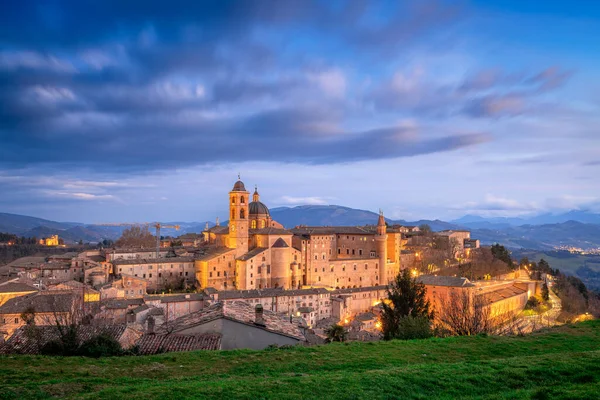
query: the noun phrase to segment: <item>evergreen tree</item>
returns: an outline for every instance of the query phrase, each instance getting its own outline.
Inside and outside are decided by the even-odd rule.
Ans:
[[[492,253],[495,258],[500,260],[506,263],[509,267],[513,268],[513,262],[510,256],[510,251],[509,251],[503,246],[497,243],[493,245],[492,244],[491,249]]]
[[[405,269],[398,275],[387,290],[387,301],[382,302],[382,316],[381,316],[384,339],[389,340],[395,338],[403,337],[401,330],[401,325],[403,318],[407,316],[416,317],[422,317],[433,320],[433,312],[430,308],[430,304],[426,297],[425,284],[417,282],[416,278],[411,277],[409,270]]]
[[[541,296],[544,301],[549,301],[549,291],[548,286],[546,282],[544,282],[541,289]]]

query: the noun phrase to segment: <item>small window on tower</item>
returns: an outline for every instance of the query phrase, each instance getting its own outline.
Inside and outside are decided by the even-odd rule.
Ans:
[[[245,200],[244,196],[241,196],[240,202],[241,204],[245,204]]]

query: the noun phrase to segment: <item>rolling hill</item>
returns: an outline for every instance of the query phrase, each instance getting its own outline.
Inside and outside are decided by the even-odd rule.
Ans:
[[[552,328],[521,337],[471,336],[402,341],[338,343],[326,345],[262,350],[204,351],[164,354],[152,356],[130,356],[95,359],[82,357],[0,356],[0,397],[8,399],[48,398],[52,397],[100,399],[148,399],[153,398],[176,399],[318,399],[391,399],[596,399],[600,390],[600,321],[589,321],[576,324]]]

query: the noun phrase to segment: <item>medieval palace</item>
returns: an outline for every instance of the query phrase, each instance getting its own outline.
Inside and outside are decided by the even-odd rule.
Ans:
[[[363,227],[317,227],[301,226],[288,230],[272,219],[267,206],[260,201],[257,189],[253,193],[252,200],[242,181],[238,180],[229,193],[229,226],[215,226],[202,232],[209,247],[204,255],[195,260],[196,278],[202,288],[211,287],[219,290],[228,289],[240,290],[274,288],[295,289],[304,286],[331,288],[351,288],[384,285],[400,271],[401,232],[387,227],[382,212],[376,225]]]

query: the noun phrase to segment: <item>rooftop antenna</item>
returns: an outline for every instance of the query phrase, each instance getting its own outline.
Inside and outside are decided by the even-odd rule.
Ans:
[[[238,180],[241,180],[241,177],[239,171],[238,174]]]
[[[216,226],[220,226],[219,217],[216,217]]]

